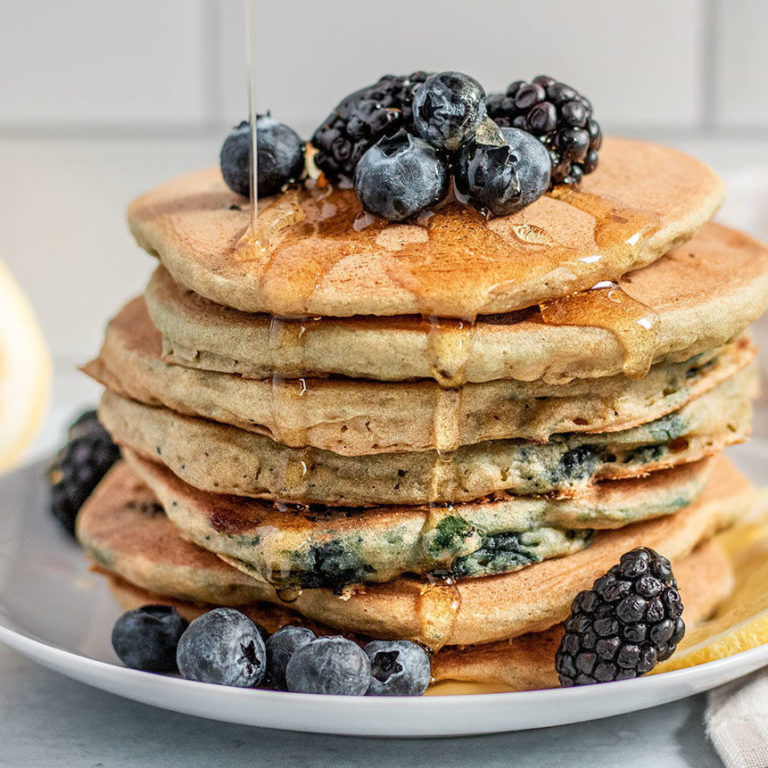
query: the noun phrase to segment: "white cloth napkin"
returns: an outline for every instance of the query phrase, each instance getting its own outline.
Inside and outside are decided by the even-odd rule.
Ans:
[[[744,679],[734,681],[715,690],[710,693],[705,717],[707,732],[726,768],[768,768],[768,671],[762,671]]]

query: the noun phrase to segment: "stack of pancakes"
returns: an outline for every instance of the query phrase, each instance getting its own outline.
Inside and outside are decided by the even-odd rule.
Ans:
[[[749,509],[754,490],[720,451],[747,438],[757,381],[754,348],[744,329],[768,303],[768,250],[745,235],[708,222],[722,200],[722,184],[708,168],[679,152],[643,142],[606,140],[599,168],[576,190],[559,188],[515,215],[490,220],[453,200],[411,224],[391,224],[364,214],[353,192],[314,182],[261,202],[254,225],[246,201],[227,189],[217,169],[184,176],[134,201],[128,217],[138,243],[161,261],[146,290],[110,321],[102,350],[86,371],[106,386],[99,417],[123,450],[124,460],[106,478],[78,517],[78,536],[125,606],[170,601],[191,616],[213,605],[236,605],[271,630],[290,622],[361,638],[414,639],[431,648],[434,679],[497,682],[516,690],[557,685],[553,658],[572,599],[635,546],[650,546],[673,560],[689,625],[708,616],[730,589],[729,562],[710,538]]]

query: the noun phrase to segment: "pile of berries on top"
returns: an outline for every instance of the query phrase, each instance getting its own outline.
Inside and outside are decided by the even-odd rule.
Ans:
[[[487,95],[479,82],[465,74],[450,71],[429,75],[420,71],[408,76],[383,76],[377,83],[345,97],[312,136],[315,164],[332,183],[352,183],[366,211],[392,221],[408,220],[448,197],[453,178],[457,198],[487,215],[509,215],[534,202],[554,184],[576,185],[596,168],[603,134],[593,117],[591,103],[570,86],[543,75],[530,82],[514,81],[504,94]],[[285,184],[301,180],[305,170],[305,145],[291,128],[264,116],[257,119],[258,195],[276,194]],[[237,193],[249,195],[250,126],[245,121],[226,140],[221,151],[221,167],[225,181]]]
[[[421,645],[408,641],[371,641],[363,647],[341,636],[316,637],[309,628],[288,624],[271,635],[240,611],[232,608],[216,608],[198,617],[190,624],[172,607],[165,605],[147,605],[123,614],[113,627],[112,642],[114,650],[127,667],[151,672],[171,672],[177,669],[185,679],[241,688],[266,687],[294,692],[339,695],[422,695],[429,684],[431,675],[429,658]]]

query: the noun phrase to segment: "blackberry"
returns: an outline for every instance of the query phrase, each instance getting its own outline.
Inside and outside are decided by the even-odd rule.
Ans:
[[[592,106],[588,99],[569,86],[550,77],[541,75],[530,82],[516,81],[510,84],[505,94],[491,94],[487,100],[487,113],[499,126],[520,128],[536,136],[548,149],[552,164],[552,184],[578,185],[584,175],[594,171],[598,163],[598,154],[602,141],[602,133],[599,125],[592,116]]]
[[[413,133],[413,114],[412,107],[414,92],[430,76],[425,71],[401,76],[385,75],[376,82],[345,97],[314,133],[310,142],[318,150],[314,157],[315,163],[330,181],[353,180],[355,168],[362,155],[382,137],[392,135],[403,127]]]
[[[81,413],[73,423],[68,427],[67,436],[68,441],[93,433],[103,437],[108,437],[106,430],[98,419],[98,415],[96,409],[90,409]]]
[[[555,657],[555,665],[561,685],[565,687],[631,679],[646,673],[673,654],[686,631],[682,617],[683,607],[669,561],[651,549],[640,547],[622,555],[620,562],[595,582],[591,590],[581,592],[573,601],[571,612],[565,626],[566,631]]]
[[[119,450],[105,429],[97,420],[95,411],[89,411],[81,415],[71,426],[69,432],[69,442],[58,454],[49,468],[49,479],[51,486],[51,511],[69,533],[74,535],[75,519],[81,507],[103,477],[119,458]]]

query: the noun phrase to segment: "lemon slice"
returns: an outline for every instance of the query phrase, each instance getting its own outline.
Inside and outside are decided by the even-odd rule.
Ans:
[[[47,409],[51,382],[51,361],[45,342],[30,304],[6,268],[0,262],[0,472],[6,471],[15,464],[36,435]]]
[[[712,620],[703,623],[689,630],[671,658],[657,667],[653,672],[661,672],[693,666],[729,656],[768,643],[768,516],[764,512],[760,519],[737,527],[715,538],[731,557],[734,565],[735,585],[733,592]]]

